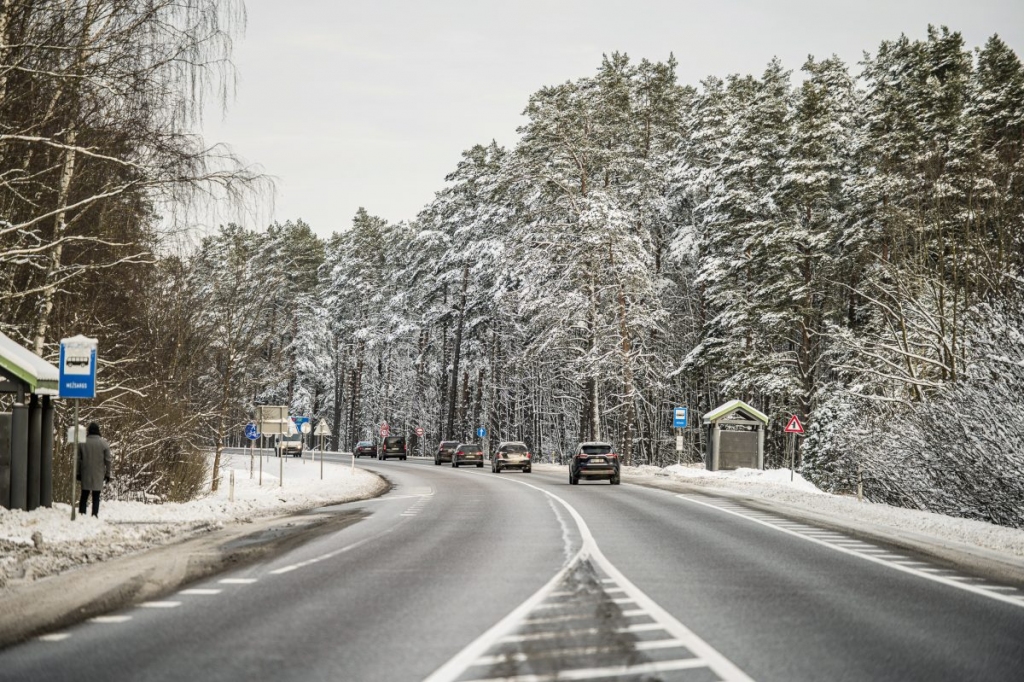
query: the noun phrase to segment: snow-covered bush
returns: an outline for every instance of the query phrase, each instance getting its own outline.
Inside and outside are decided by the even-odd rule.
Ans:
[[[806,464],[808,477],[825,490],[848,490],[855,486],[858,463],[863,469],[864,493],[869,500],[1024,528],[1024,320],[1019,296],[1002,306],[983,305],[973,310],[975,332],[968,346],[968,362],[964,375],[944,387],[932,399],[907,406],[880,405],[850,396],[837,396],[823,405],[808,436]]]

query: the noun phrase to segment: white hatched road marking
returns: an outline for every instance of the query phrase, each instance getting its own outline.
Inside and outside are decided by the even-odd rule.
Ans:
[[[45,635],[38,637],[38,641],[53,642],[59,642],[67,639],[71,636],[70,633],[63,633],[53,633]]]
[[[180,606],[182,602],[176,601],[150,601],[146,602],[142,602],[138,607],[145,608],[174,608]]]
[[[587,680],[614,677],[676,671],[701,667],[707,667],[707,662],[697,658],[690,658],[668,661],[640,663],[640,664],[569,670],[562,670],[554,674],[538,675],[530,675],[472,680],[467,682],[556,682],[574,680]]]
[[[530,483],[513,478],[500,479],[526,486],[547,496],[559,504],[573,517],[582,541],[580,549],[552,578],[535,593],[426,678],[423,682],[453,682],[470,668],[493,646],[515,628],[550,595],[575,566],[588,559],[607,576],[603,581],[621,587],[634,603],[656,622],[643,626],[649,629],[663,630],[674,640],[694,654],[694,659],[685,659],[685,663],[671,661],[644,664],[648,666],[665,666],[678,663],[687,667],[707,667],[723,681],[752,682],[738,667],[677,620],[624,576],[603,554],[585,521],[575,508],[559,496]],[[530,676],[507,679],[534,680],[579,680],[682,669],[633,666],[558,671],[557,676]]]
[[[221,584],[251,584],[257,582],[257,579],[253,578],[229,578],[225,579],[222,579],[218,581]]]
[[[573,630],[558,630],[543,632],[538,632],[522,635],[514,635],[503,637],[497,641],[500,643],[517,643],[535,641],[565,637],[572,637],[583,635],[599,634],[607,630],[597,627],[590,627]],[[613,629],[617,633],[622,634],[660,630],[664,629],[662,625],[657,623],[644,623]]]
[[[761,520],[727,507],[695,499],[684,494],[676,494],[675,497],[684,501],[717,510],[743,518],[747,520],[834,550],[925,579],[992,599],[1017,606],[1024,606],[1024,602],[1017,598],[1002,594],[998,590],[1018,590],[1014,587],[996,586],[981,586],[959,582],[948,575],[938,575],[950,569],[928,568],[915,568],[910,562],[888,560],[867,552],[850,547],[849,543],[831,542],[816,538],[800,532],[788,529],[774,523]]]

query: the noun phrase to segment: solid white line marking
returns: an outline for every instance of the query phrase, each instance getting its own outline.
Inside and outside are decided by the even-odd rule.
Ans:
[[[472,680],[467,682],[556,682],[575,680],[588,680],[601,678],[675,671],[707,666],[706,662],[696,658],[668,661],[648,662],[632,665],[625,665],[595,668],[561,670],[554,674],[536,675],[531,674],[518,676]]]
[[[174,608],[180,606],[182,602],[176,601],[151,601],[147,602],[142,602],[138,607],[147,608]]]
[[[37,638],[41,641],[50,642],[58,642],[67,639],[71,636],[69,633],[53,633],[51,634],[43,635]]]
[[[977,586],[958,582],[948,577],[931,573],[926,569],[913,568],[904,562],[896,562],[878,558],[870,554],[847,547],[840,544],[827,542],[782,528],[770,523],[763,522],[732,511],[722,510],[748,520],[825,547],[912,575],[1003,602],[1017,606],[1024,606],[1022,602],[1002,594],[994,593]],[[691,498],[678,493],[676,497],[690,503],[721,510],[721,507]]]
[[[229,578],[217,581],[222,584],[251,584],[257,582],[257,579],[253,578]]]
[[[101,624],[114,624],[126,622],[132,619],[132,616],[128,615],[114,615],[110,616],[100,616],[89,619],[89,622]]]
[[[223,591],[219,589],[195,588],[188,589],[178,592],[179,595],[199,595],[203,596],[220,594]]]
[[[616,581],[612,578],[604,578],[600,581],[603,583],[613,583]]]

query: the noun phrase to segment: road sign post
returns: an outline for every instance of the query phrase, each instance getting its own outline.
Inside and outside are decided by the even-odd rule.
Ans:
[[[250,480],[252,480],[254,473],[255,442],[259,437],[260,435],[254,422],[249,422],[245,427],[244,432],[245,436],[250,442]]]
[[[673,428],[675,429],[677,460],[677,464],[681,464],[681,457],[684,445],[683,430],[687,427],[688,421],[688,407],[676,407],[673,411]]]
[[[71,482],[71,521],[76,519],[77,502],[75,495],[78,475],[77,466],[79,439],[79,419],[78,414],[79,400],[83,398],[90,399],[95,398],[98,340],[80,335],[60,340],[59,382],[59,397],[74,399],[73,415],[74,429],[74,441],[72,457],[73,468]]]
[[[791,472],[791,482],[794,478],[796,441],[796,436],[805,434],[804,429],[797,415],[792,415],[784,430],[789,436],[789,441],[787,445],[789,452],[789,461]]]
[[[414,431],[420,444],[421,448],[421,457],[425,457],[425,441],[423,440],[424,430],[422,427],[416,427]]]
[[[320,444],[320,478],[323,479],[323,466],[324,444],[324,436],[330,436],[331,432],[325,420],[321,419],[318,423],[314,435],[319,436]]]

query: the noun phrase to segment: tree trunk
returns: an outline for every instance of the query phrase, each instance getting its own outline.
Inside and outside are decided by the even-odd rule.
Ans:
[[[456,326],[453,348],[453,363],[452,367],[450,393],[448,403],[448,416],[446,432],[450,440],[454,437],[454,423],[458,385],[459,368],[461,355],[461,347],[464,324],[468,285],[468,273],[469,267],[467,263],[463,268],[462,285],[458,311],[458,320]]]

